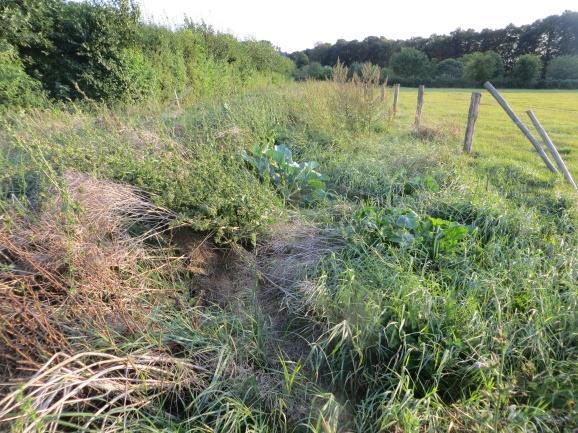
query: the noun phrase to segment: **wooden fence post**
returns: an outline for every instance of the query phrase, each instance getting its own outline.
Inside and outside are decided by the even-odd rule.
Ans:
[[[420,127],[422,111],[424,99],[425,86],[423,85],[419,85],[418,90],[417,106],[416,111],[415,118],[415,122],[414,126],[416,131],[419,131]]]
[[[532,144],[548,168],[554,173],[558,173],[558,171],[552,163],[542,148],[540,144],[525,125],[521,121],[517,115],[513,111],[505,100],[490,82],[488,81],[484,83],[484,87],[488,90],[508,115],[514,123]]]
[[[568,183],[573,186],[574,189],[578,190],[578,187],[575,182],[572,176],[563,160],[554,144],[546,131],[542,126],[535,115],[532,110],[528,110],[527,113],[534,126],[539,133],[547,147],[549,148],[551,152],[553,157]]]
[[[479,106],[480,101],[482,96],[480,92],[473,92],[471,96],[471,100],[469,110],[467,126],[465,135],[463,151],[466,153],[471,153],[472,151],[473,140],[475,124],[478,116]]]
[[[387,99],[387,89],[388,81],[388,77],[387,75],[382,86],[381,91],[381,101],[382,103],[386,103]]]
[[[181,108],[180,99],[179,99],[176,89],[174,89],[174,93],[176,101],[177,106],[180,111]]]
[[[397,107],[400,89],[400,84],[395,84],[394,88],[393,105],[393,109],[392,113],[394,118],[397,113]]]

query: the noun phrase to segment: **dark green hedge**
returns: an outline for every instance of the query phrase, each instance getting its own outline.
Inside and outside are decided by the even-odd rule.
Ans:
[[[147,98],[174,98],[175,91],[181,93],[186,89],[193,89],[194,96],[231,91],[263,77],[290,77],[294,62],[279,53],[268,41],[240,41],[229,35],[216,32],[210,27],[189,22],[177,30],[141,23],[138,7],[128,0],[97,0],[78,2],[59,0],[1,0],[0,7],[0,46],[9,47],[11,55],[4,54],[4,64],[10,57],[11,69],[24,71],[33,83],[40,83],[42,92],[57,100],[70,100],[86,98],[101,101],[133,100]],[[0,88],[15,89],[24,82],[20,76],[0,74]],[[17,93],[3,92],[14,97],[2,97],[2,104],[23,105]]]

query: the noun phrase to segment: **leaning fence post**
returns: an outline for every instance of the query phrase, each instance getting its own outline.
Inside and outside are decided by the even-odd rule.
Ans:
[[[575,182],[572,176],[563,160],[554,144],[546,131],[542,126],[535,115],[532,110],[528,110],[527,113],[534,126],[539,133],[547,147],[549,148],[551,152],[553,157],[568,183],[573,186],[574,189],[578,190],[578,187]]]
[[[415,127],[416,131],[419,131],[420,127],[422,111],[424,99],[425,86],[423,85],[419,85],[418,90],[417,106],[416,110],[415,119]]]
[[[400,89],[400,84],[395,84],[394,88],[393,105],[393,116],[394,118],[397,113],[397,107]]]
[[[480,92],[473,92],[471,96],[471,100],[469,110],[467,126],[465,135],[463,151],[466,153],[471,153],[472,149],[474,132],[475,124],[478,116],[479,106],[480,101],[482,96]]]
[[[548,168],[554,173],[558,173],[558,171],[552,163],[542,148],[540,144],[534,137],[526,126],[521,121],[517,115],[513,111],[505,100],[491,83],[488,81],[484,83],[484,87],[488,90],[511,119],[532,144]]]

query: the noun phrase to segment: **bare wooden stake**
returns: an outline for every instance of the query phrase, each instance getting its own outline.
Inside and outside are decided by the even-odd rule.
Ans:
[[[471,96],[471,100],[469,110],[467,126],[465,135],[463,151],[466,153],[471,153],[472,151],[473,140],[475,125],[478,116],[479,106],[480,101],[482,96],[480,92],[473,92]]]
[[[388,80],[388,76],[386,76],[386,77],[383,84],[381,88],[381,101],[382,103],[386,103],[387,99],[387,90]]]
[[[392,112],[394,118],[397,113],[397,107],[400,89],[400,84],[395,84],[394,88],[393,105]]]
[[[174,93],[176,101],[177,106],[180,111],[181,108],[180,102],[176,89],[174,89]]]
[[[553,157],[568,183],[573,186],[574,189],[578,190],[578,187],[575,182],[572,176],[554,144],[546,131],[542,126],[532,110],[528,110],[527,113],[534,126],[539,133],[547,147],[549,148],[551,152]]]
[[[388,102],[389,97],[388,90],[388,81],[389,77],[387,75],[383,84],[384,94],[383,102],[385,109],[386,113],[387,112]]]
[[[490,82],[488,81],[484,83],[484,87],[488,90],[508,115],[514,123],[532,144],[539,155],[550,170],[555,173],[559,173],[546,154],[537,140],[531,133],[527,127],[523,124],[519,118],[513,111],[505,100]]]
[[[424,85],[419,85],[418,91],[417,104],[414,126],[416,131],[419,131],[420,128],[422,111],[424,99],[425,87]]]

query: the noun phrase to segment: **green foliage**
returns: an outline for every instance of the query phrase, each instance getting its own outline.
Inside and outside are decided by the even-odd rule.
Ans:
[[[376,242],[389,244],[409,248],[424,249],[432,259],[442,254],[456,254],[461,248],[462,243],[470,233],[476,230],[459,223],[429,216],[421,217],[411,209],[397,208],[376,208],[370,205],[364,205],[353,215],[355,233],[360,234],[370,243]]]
[[[124,0],[104,1],[89,3],[64,2],[56,1],[48,10],[50,25],[46,30],[46,38],[48,42],[48,49],[41,43],[22,48],[26,54],[27,71],[34,71],[38,76],[52,97],[66,99],[86,96],[93,99],[113,100],[124,95],[127,91],[122,59],[124,49],[130,47],[134,39],[139,12],[132,4]]]
[[[255,145],[250,153],[243,151],[242,158],[257,172],[261,179],[272,182],[276,189],[286,201],[302,201],[309,203],[320,200],[326,196],[325,187],[325,176],[315,170],[320,166],[316,161],[300,162],[294,161],[291,150],[284,145],[280,144],[270,148]]]
[[[336,66],[336,81],[295,83],[200,101],[178,113],[133,105],[79,109],[80,104],[28,112],[13,112],[2,124],[0,163],[0,207],[31,217],[30,225],[55,187],[42,179],[74,170],[136,186],[144,196],[178,215],[177,224],[187,224],[198,231],[191,241],[215,235],[221,240],[258,241],[250,251],[219,245],[216,269],[209,275],[198,276],[162,226],[158,242],[151,237],[145,245],[146,267],[138,260],[129,285],[138,289],[132,311],[144,323],[132,332],[117,323],[79,330],[69,320],[64,338],[71,340],[73,350],[127,355],[149,353],[160,362],[146,364],[147,369],[176,365],[174,386],[145,387],[147,374],[123,377],[123,365],[113,372],[130,394],[150,396],[144,408],[118,398],[118,387],[106,388],[97,406],[72,394],[59,419],[22,403],[18,428],[37,417],[58,431],[120,429],[152,432],[380,432],[522,432],[565,433],[575,426],[577,291],[575,257],[577,245],[575,192],[544,169],[516,139],[502,141],[498,156],[495,151],[496,136],[506,135],[512,126],[499,110],[488,110],[478,132],[477,159],[456,155],[462,135],[425,142],[410,135],[415,99],[401,98],[398,128],[380,132],[351,129],[336,109],[350,98],[336,99],[338,88],[365,99],[378,74],[374,66],[366,65],[357,84],[337,80],[347,68]],[[274,185],[300,171],[317,172],[315,164],[296,162],[286,146],[272,147],[273,143],[288,143],[300,161],[319,160],[330,178],[331,200],[312,201],[307,209],[291,206],[289,222],[280,218],[283,192]],[[551,132],[565,138],[566,160],[574,168],[575,124],[569,116],[576,104],[573,92],[511,92],[512,104],[531,105],[546,98],[560,109],[543,112],[559,129]],[[464,113],[454,107],[467,101],[469,91],[430,91],[430,122],[460,118]],[[17,283],[31,279],[10,254],[0,258],[3,282]],[[213,59],[203,74],[217,78],[222,60]],[[81,379],[88,396],[90,383],[101,388],[94,375]],[[95,245],[84,245],[81,252],[91,261]],[[38,277],[45,297],[52,282]],[[116,292],[101,298],[116,308]],[[200,34],[190,29],[179,37],[196,39]],[[55,313],[67,312],[67,304],[55,303]],[[307,190],[309,182],[282,188]],[[30,297],[35,315],[44,307]],[[126,273],[112,264],[111,277]],[[94,289],[98,296],[102,279],[96,275]],[[13,293],[21,297],[21,288],[15,284]],[[44,234],[33,240],[43,246]],[[259,236],[272,222],[279,223]],[[185,61],[175,71],[187,70]],[[253,152],[241,152],[258,143]]]
[[[263,72],[272,72],[287,76],[293,72],[294,67],[294,63],[288,58],[279,54],[274,47],[269,41],[257,41],[250,40],[242,42],[242,46],[248,57],[251,65],[258,71]]]
[[[565,55],[567,56],[562,56],[552,59],[548,65],[546,71],[546,78],[553,80],[561,80],[578,79],[578,55]]]
[[[294,70],[294,78],[300,81],[308,79],[323,80],[327,80],[331,78],[332,68],[328,66],[323,66],[318,62],[312,62],[309,64],[305,65],[298,69]]]
[[[481,83],[499,76],[500,72],[503,67],[495,53],[489,52],[478,52],[465,56],[464,60],[465,64],[464,69],[464,77],[467,79],[477,83]]]
[[[435,74],[437,78],[461,79],[463,73],[464,66],[461,61],[454,59],[445,59],[437,64],[435,70]]]
[[[426,54],[414,48],[403,48],[400,52],[393,55],[391,61],[390,65],[395,73],[397,75],[401,77],[425,77],[429,76],[431,68],[430,62]]]
[[[380,76],[380,80],[384,83],[386,78],[390,79],[394,77],[394,73],[392,69],[387,67],[382,67],[384,68],[381,68]]]
[[[458,59],[478,51],[494,51],[499,54],[507,70],[511,70],[517,58],[526,54],[534,54],[539,56],[545,65],[554,57],[568,55],[578,55],[578,49],[576,43],[578,39],[578,11],[566,11],[559,15],[552,15],[529,24],[519,26],[509,25],[505,28],[492,30],[486,29],[478,32],[471,29],[457,29],[445,35],[434,34],[426,38],[412,38],[405,40],[393,40],[382,37],[369,36],[362,40],[338,40],[334,44],[320,43],[314,47],[303,51],[311,61],[317,61],[324,65],[335,65],[338,58],[348,66],[358,63],[369,62],[383,67],[391,64],[392,56],[403,48],[412,48],[422,51],[432,60]]]
[[[44,89],[55,99],[71,99],[86,98],[111,102],[122,100],[126,101],[150,98],[173,99],[176,91],[184,98],[231,93],[264,77],[271,80],[290,76],[294,67],[293,62],[279,53],[268,41],[239,41],[230,35],[218,33],[208,26],[189,23],[183,28],[173,30],[139,22],[139,9],[129,0],[103,0],[72,2],[61,0],[27,0],[20,2],[9,0],[0,4],[0,16],[6,24],[0,31],[0,36],[15,46],[27,74],[41,82]],[[183,95],[184,89],[193,88],[195,93]]]
[[[307,55],[303,52],[297,52],[290,55],[290,57],[294,62],[296,67],[300,68],[309,64],[309,59]]]
[[[40,106],[46,101],[40,84],[41,83],[27,75],[21,62],[13,47],[5,42],[0,41],[0,107],[5,106]]]
[[[538,56],[530,54],[522,56],[517,60],[511,73],[511,76],[516,83],[521,87],[533,87],[541,76],[542,68],[542,64],[541,60]]]

